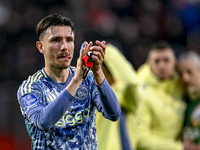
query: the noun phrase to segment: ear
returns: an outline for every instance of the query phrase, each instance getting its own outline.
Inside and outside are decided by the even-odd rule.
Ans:
[[[151,54],[152,52],[150,50],[149,52],[146,59],[145,64],[146,62],[149,66],[150,64]]]
[[[43,45],[41,41],[37,41],[36,44],[36,46],[40,53],[44,54],[44,52]]]

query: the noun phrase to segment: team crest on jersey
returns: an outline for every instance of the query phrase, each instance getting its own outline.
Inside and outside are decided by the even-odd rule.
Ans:
[[[88,89],[86,87],[82,86],[80,86],[77,91],[75,97],[76,99],[81,100],[85,99],[88,95]]]
[[[25,104],[26,106],[30,106],[37,102],[37,98],[32,94],[28,95],[25,97]]]

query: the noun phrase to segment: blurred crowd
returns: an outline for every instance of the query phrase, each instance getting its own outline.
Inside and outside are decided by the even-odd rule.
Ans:
[[[57,13],[71,18],[75,25],[75,54],[71,65],[75,65],[81,44],[84,40],[93,42],[97,39],[101,40],[105,40],[119,48],[124,55],[131,63],[136,70],[145,62],[149,48],[156,40],[165,40],[169,42],[175,51],[176,56],[185,51],[192,49],[200,53],[200,0],[94,0],[41,0],[12,0],[6,1],[0,0],[0,87],[0,94],[1,98],[0,103],[0,144],[3,140],[5,144],[8,138],[19,150],[28,149],[22,144],[26,143],[30,146],[29,138],[18,106],[16,95],[17,90],[22,81],[35,72],[44,66],[43,56],[37,51],[35,44],[36,39],[35,30],[36,25],[40,19],[49,14]],[[26,142],[21,143],[22,140]]]

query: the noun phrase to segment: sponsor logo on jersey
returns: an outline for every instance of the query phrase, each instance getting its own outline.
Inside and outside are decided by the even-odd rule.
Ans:
[[[90,110],[87,108],[84,109],[84,110],[76,112],[76,114],[66,114],[63,116],[62,117],[56,124],[57,126],[62,127],[66,127],[67,125],[69,126],[73,126],[78,124],[82,124],[82,123],[86,122],[87,118],[89,115]]]

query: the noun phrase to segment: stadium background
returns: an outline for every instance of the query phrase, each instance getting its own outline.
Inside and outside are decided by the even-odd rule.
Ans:
[[[104,40],[118,47],[131,63],[136,70],[145,61],[148,50],[152,43],[156,40],[168,40],[175,50],[177,57],[182,51],[193,50],[200,52],[200,0],[10,0],[6,1],[0,0],[0,149],[5,150],[27,150],[31,149],[30,139],[26,130],[22,116],[19,107],[16,94],[19,86],[23,80],[44,66],[43,56],[37,51],[35,44],[36,38],[35,31],[35,27],[39,20],[45,16],[54,13],[60,14],[69,17],[75,24],[75,54],[71,65],[75,65],[81,43],[85,40],[87,41]]]

